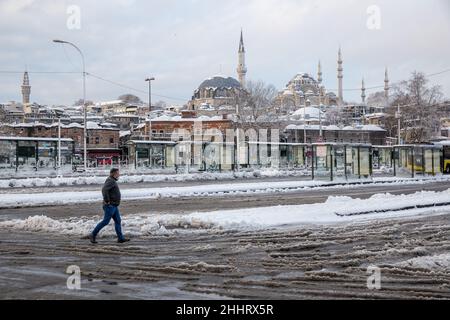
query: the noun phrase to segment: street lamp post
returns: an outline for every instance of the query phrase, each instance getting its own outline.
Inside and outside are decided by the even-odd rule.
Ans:
[[[323,142],[323,138],[322,121],[321,117],[322,107],[322,87],[319,87],[319,142]]]
[[[69,45],[75,48],[80,54],[82,59],[83,77],[83,102],[84,124],[84,130],[83,137],[84,135],[83,143],[83,147],[84,171],[86,174],[87,170],[87,117],[86,96],[86,80],[85,63],[85,59],[83,54],[81,50],[74,44],[70,42],[62,40],[53,40],[54,43],[65,44]]]
[[[303,115],[304,117],[303,121],[304,135],[304,142],[306,145],[307,141],[306,134],[307,134],[306,125],[306,116],[307,100],[309,95],[306,94],[308,93],[303,93],[304,99],[304,111]]]
[[[58,117],[58,175],[60,175],[61,165],[61,119],[62,118]]]
[[[397,111],[395,115],[395,116],[397,119],[397,126],[398,134],[397,132],[398,138],[398,145],[401,145],[401,114],[400,105],[397,106]]]
[[[151,97],[151,81],[153,81],[156,79],[153,77],[149,77],[145,79],[146,83],[147,81],[149,85],[148,93],[149,97],[149,125],[150,129],[149,136],[149,140],[152,140],[151,117],[152,106]]]

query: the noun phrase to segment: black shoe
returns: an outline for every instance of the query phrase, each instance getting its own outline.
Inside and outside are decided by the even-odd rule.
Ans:
[[[93,244],[97,244],[98,242],[97,243],[95,236],[94,238],[93,234],[89,234],[88,239],[89,237],[90,242]]]
[[[130,239],[126,238],[122,238],[124,239],[120,239],[119,238],[118,243],[125,243],[130,241]]]

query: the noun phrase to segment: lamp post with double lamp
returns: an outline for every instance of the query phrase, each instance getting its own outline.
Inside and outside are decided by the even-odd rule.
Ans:
[[[62,166],[61,157],[61,118],[62,117],[58,116],[58,176],[61,176],[61,164]]]
[[[398,103],[396,114],[395,112],[395,117],[397,120],[397,141],[398,145],[401,145],[401,119],[402,115],[400,107],[400,106]]]
[[[146,83],[147,81],[149,85],[148,91],[149,99],[149,131],[150,129],[149,136],[149,140],[152,140],[152,136],[151,119],[152,106],[151,97],[151,82],[155,80],[155,78],[153,77],[149,77],[145,79]]]
[[[87,170],[87,117],[86,96],[86,82],[85,61],[84,56],[81,50],[74,44],[70,42],[62,40],[53,40],[54,43],[65,44],[69,45],[75,48],[80,54],[82,59],[83,77],[83,110],[84,118],[83,149],[83,153],[84,171],[86,174]]]
[[[304,137],[304,141],[305,145],[307,143],[307,139],[306,134],[307,134],[306,125],[306,113],[307,103],[308,97],[311,95],[306,92],[303,93],[304,101],[304,108],[303,119]]]
[[[320,86],[319,89],[319,142],[323,142],[323,137],[322,120],[322,107],[323,107],[322,103],[322,99],[323,87]]]

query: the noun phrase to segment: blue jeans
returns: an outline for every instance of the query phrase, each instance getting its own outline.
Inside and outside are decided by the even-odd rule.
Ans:
[[[110,223],[111,219],[113,219],[115,224],[115,230],[117,235],[119,239],[120,240],[124,239],[124,237],[122,233],[121,224],[121,219],[119,210],[117,206],[108,205],[104,205],[103,207],[104,213],[104,217],[102,221],[97,225],[92,233],[95,238],[101,230]]]

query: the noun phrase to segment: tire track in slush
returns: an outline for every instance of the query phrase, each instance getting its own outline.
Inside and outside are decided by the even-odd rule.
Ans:
[[[76,264],[80,266],[84,280],[83,285],[98,298],[106,299],[142,297],[148,288],[164,290],[175,285],[179,294],[194,298],[199,296],[250,299],[349,299],[450,299],[450,273],[445,269],[426,269],[401,266],[397,263],[416,257],[446,253],[450,248],[449,213],[426,218],[410,217],[399,220],[387,220],[366,222],[355,224],[301,227],[279,230],[222,232],[211,234],[180,234],[169,236],[154,236],[135,238],[130,245],[121,246],[111,243],[111,238],[101,239],[101,245],[93,246],[80,239],[40,233],[0,233],[0,270],[4,277],[25,279],[27,284],[12,286],[8,280],[0,278],[0,298],[15,298],[73,297],[73,293],[63,289],[66,278],[59,280],[56,275],[62,276],[68,264]],[[367,269],[369,265],[379,266],[382,274],[382,290],[367,290]],[[26,270],[47,270],[37,279]],[[59,291],[49,284],[62,281]],[[56,272],[54,278],[50,271]]]

